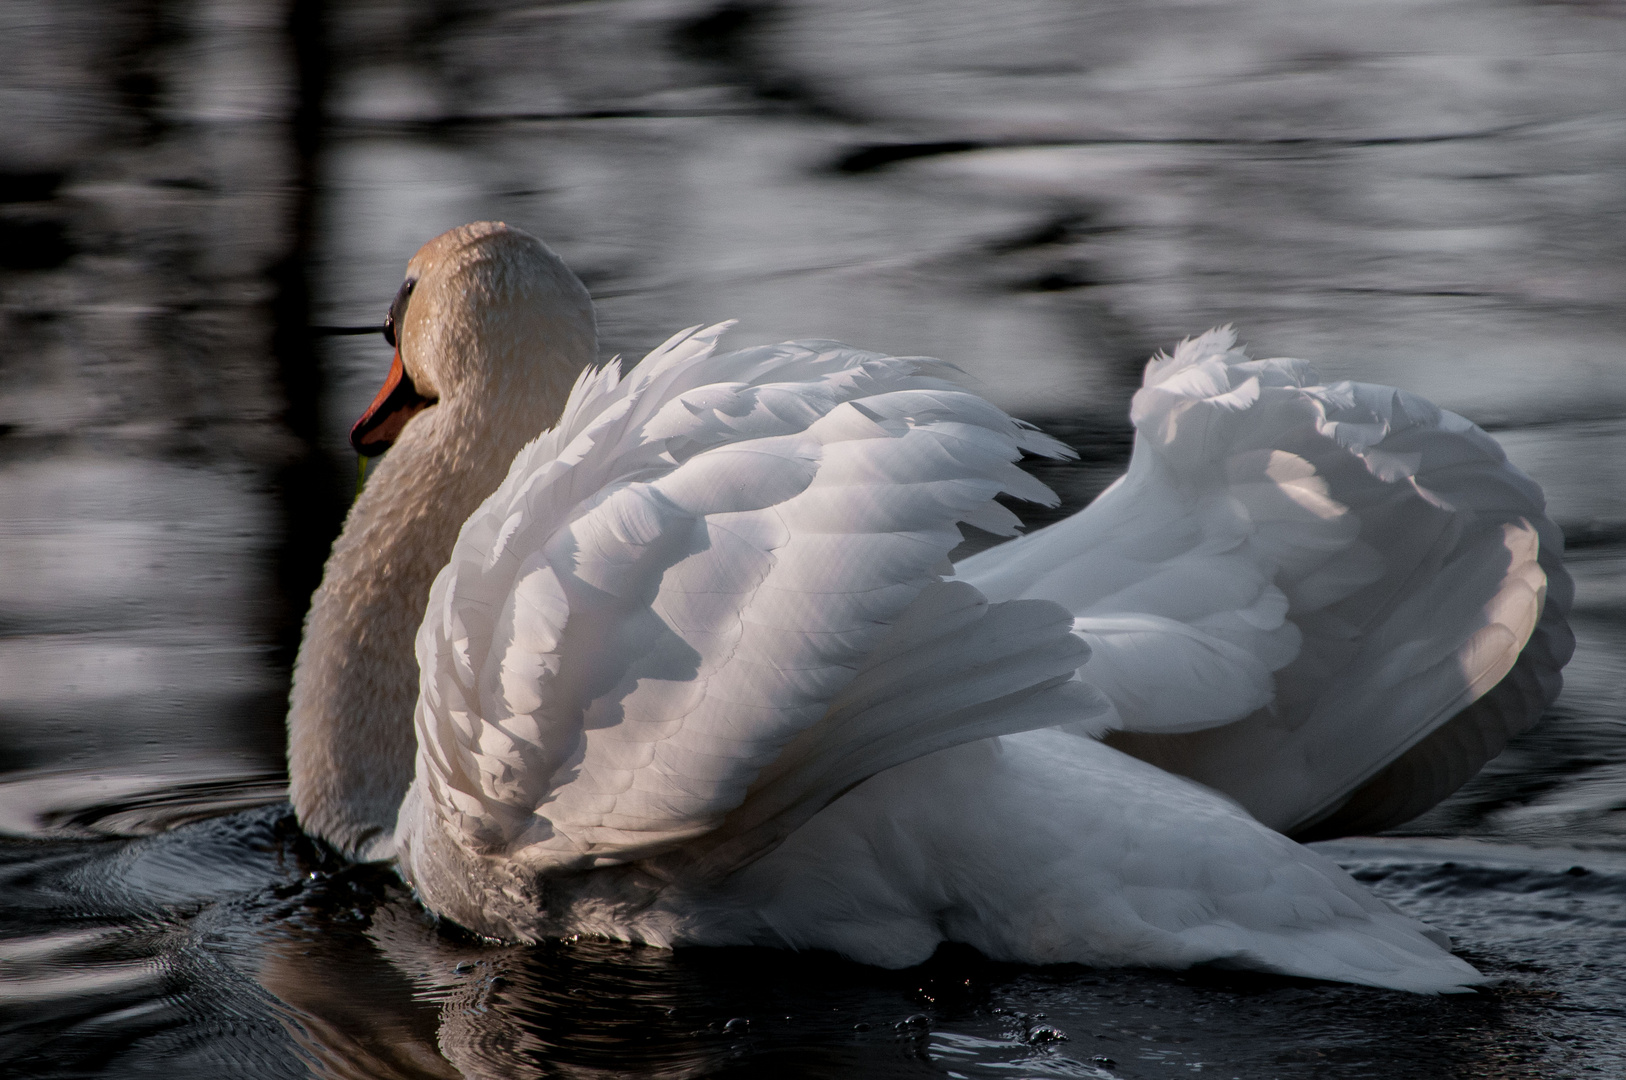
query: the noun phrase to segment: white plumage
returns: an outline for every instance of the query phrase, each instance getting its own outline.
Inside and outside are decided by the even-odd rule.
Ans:
[[[939,378],[940,362],[883,357],[821,342],[713,354],[722,325],[677,335],[619,380],[616,364],[582,377],[558,426],[521,451],[505,481],[469,520],[432,590],[418,648],[422,679],[416,724],[423,803],[461,844],[549,875],[645,859],[710,834],[754,792],[756,827],[781,831],[792,806],[809,813],[867,775],[936,748],[1104,710],[1104,703],[1069,678],[1086,654],[1063,611],[1041,601],[989,606],[969,588],[940,582],[963,519],[1010,534],[1016,519],[992,500],[1001,491],[1044,500],[1054,496],[1012,463],[1024,449],[1058,453],[1058,444]],[[927,686],[913,676],[921,661],[945,669]],[[404,820],[408,838],[430,823]],[[977,665],[975,679],[953,669]]]
[[[1294,834],[1333,824],[1351,796],[1507,677],[1524,650],[1526,665],[1498,694],[1517,702],[1476,739],[1438,739],[1398,767],[1412,770],[1428,754],[1432,776],[1412,775],[1404,798],[1369,792],[1356,827],[1371,830],[1407,821],[1459,787],[1557,695],[1559,670],[1574,646],[1564,621],[1572,591],[1560,559],[1563,538],[1544,514],[1540,488],[1509,465],[1498,444],[1468,421],[1398,389],[1365,384],[1318,385],[1302,360],[1248,360],[1227,329],[1182,343],[1173,356],[1152,361],[1130,412],[1138,430],[1130,471],[1084,511],[1054,526],[963,561],[956,574],[994,600],[1041,595],[1067,606],[1093,655],[1081,674],[1114,701],[1118,745],[1229,794],[1271,827]]]
[[[460,393],[462,368],[560,364],[545,345],[436,330],[439,351],[414,344],[414,320],[478,310],[490,337],[500,311],[570,289],[553,254],[518,231],[486,225],[454,230],[418,254],[401,355],[406,375],[443,399],[407,424],[345,531],[379,535],[376,518],[420,516],[369,554],[380,568],[444,560],[422,610],[416,719],[391,735],[417,746],[392,835],[366,801],[346,802],[342,777],[362,769],[323,702],[344,671],[384,680],[403,659],[370,636],[356,555],[336,556],[313,609],[291,716],[295,802],[307,826],[370,856],[393,855],[430,907],[485,934],[526,939],[585,931],[662,944],[760,944],[827,949],[888,967],[918,963],[948,939],[1015,961],[1172,966],[1212,963],[1422,991],[1459,989],[1479,978],[1429,931],[1371,897],[1335,866],[1278,833],[1416,813],[1451,791],[1551,699],[1567,649],[1568,586],[1538,492],[1472,424],[1398,391],[1354,384],[1320,387],[1300,361],[1250,361],[1218,330],[1152,362],[1132,413],[1138,432],[1130,473],[1080,515],[950,566],[962,522],[1010,536],[1018,525],[996,493],[1052,504],[1055,496],[1013,464],[1022,454],[1065,455],[1061,445],[952,384],[945,364],[810,341],[717,354],[722,325],[679,333],[630,370],[584,370],[567,399],[502,419],[510,395]],[[420,506],[405,494],[426,477],[476,473],[455,451],[462,429],[547,423],[476,510]],[[453,544],[441,518],[468,516]]]

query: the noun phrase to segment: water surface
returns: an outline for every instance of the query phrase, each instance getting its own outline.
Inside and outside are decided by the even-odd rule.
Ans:
[[[17,1076],[959,1075],[964,1076],[1564,1076],[1621,1074],[1626,804],[1626,134],[1626,8],[1614,3],[1076,3],[1059,0],[485,3],[16,0],[0,11],[6,133],[0,167],[0,827],[0,1059]],[[1327,847],[1384,897],[1453,934],[1467,958],[1502,980],[1488,992],[1440,1000],[1238,974],[1021,970],[950,949],[924,968],[897,974],[767,951],[665,952],[592,942],[496,947],[432,924],[388,871],[343,866],[298,834],[282,800],[282,709],[299,620],[355,478],[344,436],[389,362],[382,340],[311,332],[378,322],[412,250],[443,227],[497,217],[544,235],[581,273],[598,299],[605,354],[637,356],[683,325],[739,317],[735,345],[809,335],[956,361],[980,391],[1074,444],[1081,461],[1035,468],[1076,509],[1121,471],[1130,445],[1125,409],[1147,356],[1209,326],[1232,321],[1257,355],[1303,355],[1328,375],[1404,385],[1484,424],[1545,488],[1577,581],[1577,654],[1556,707],[1457,796],[1396,835]]]

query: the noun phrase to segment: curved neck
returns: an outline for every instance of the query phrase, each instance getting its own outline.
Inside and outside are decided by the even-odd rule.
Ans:
[[[503,479],[512,460],[524,443],[556,422],[572,381],[587,361],[565,362],[554,356],[546,366],[533,366],[517,387],[471,386],[414,418],[375,470],[350,512],[313,598],[296,664],[288,718],[290,795],[304,829],[352,855],[381,858],[389,853],[398,807],[413,776],[415,741],[412,724],[419,684],[413,643],[434,577],[446,563],[462,524]]]

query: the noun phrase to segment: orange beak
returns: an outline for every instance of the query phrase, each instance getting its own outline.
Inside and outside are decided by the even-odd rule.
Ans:
[[[419,393],[405,370],[397,347],[387,378],[372,403],[354,425],[350,434],[350,443],[359,455],[370,457],[380,455],[391,446],[409,420],[436,401]]]

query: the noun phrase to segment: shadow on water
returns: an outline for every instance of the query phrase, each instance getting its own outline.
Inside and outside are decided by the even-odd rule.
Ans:
[[[1161,4],[879,5],[830,0],[439,4],[433,0],[150,0],[137,4],[16,0],[0,9],[0,100],[8,111],[0,174],[0,825],[0,1020],[0,1064],[8,1076],[1075,1076],[1506,1077],[1626,1074],[1620,933],[1625,921],[1626,790],[1626,368],[1620,365],[1626,224],[1626,11],[1619,4],[1425,5]],[[281,798],[282,709],[301,616],[352,484],[344,433],[389,361],[378,338],[312,338],[311,327],[376,323],[412,250],[443,227],[499,217],[545,235],[595,291],[606,350],[636,356],[681,325],[743,314],[735,344],[811,335],[958,362],[974,387],[1071,444],[1079,462],[1030,464],[1063,498],[1055,512],[1014,506],[1035,527],[1082,507],[1123,469],[1131,445],[1125,409],[1145,356],[1207,326],[1234,320],[1261,354],[1309,355],[1340,377],[1405,385],[1494,428],[1515,462],[1541,482],[1571,545],[1580,647],[1558,707],[1454,798],[1395,837],[1326,847],[1383,897],[1449,931],[1498,987],[1443,1000],[1232,974],[1019,970],[948,949],[923,968],[891,974],[822,957],[751,951],[668,952],[590,941],[496,947],[433,924],[390,871],[341,865],[297,832]]]

